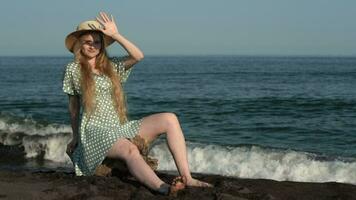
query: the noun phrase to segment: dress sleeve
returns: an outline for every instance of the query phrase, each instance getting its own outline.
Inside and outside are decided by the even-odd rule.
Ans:
[[[111,60],[113,64],[114,68],[119,75],[121,79],[121,83],[125,83],[127,80],[131,72],[132,67],[128,69],[125,69],[124,60],[127,57],[112,57]]]
[[[73,76],[71,68],[71,64],[68,64],[64,72],[63,79],[63,86],[62,88],[64,93],[66,93],[70,95],[77,95],[75,91]]]

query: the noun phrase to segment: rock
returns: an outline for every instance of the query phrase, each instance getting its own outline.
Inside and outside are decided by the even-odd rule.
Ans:
[[[240,197],[234,196],[230,194],[224,193],[222,193],[218,195],[217,196],[216,200],[248,200],[248,199]]]
[[[179,192],[176,198],[161,195],[146,188],[139,182],[131,177],[127,171],[120,171],[116,174],[112,171],[112,177],[88,176],[77,177],[73,173],[55,172],[56,171],[46,172],[10,171],[0,170],[0,199],[59,199],[63,200],[76,199],[110,199],[127,200],[131,199],[150,200],[180,199],[191,200],[252,200],[278,200],[295,199],[310,200],[314,199],[323,200],[337,199],[348,200],[354,200],[356,196],[356,185],[337,183],[307,183],[284,181],[277,181],[261,179],[246,179],[232,178],[214,175],[200,174],[193,174],[193,177],[214,183],[215,188],[207,188],[189,187]],[[157,175],[167,183],[171,182],[175,176],[161,172]]]

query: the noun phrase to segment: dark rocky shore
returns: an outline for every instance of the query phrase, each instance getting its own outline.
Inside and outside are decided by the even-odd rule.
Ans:
[[[224,177],[223,176],[195,174],[193,176],[214,184],[215,188],[187,188],[179,192],[177,197],[162,196],[151,191],[140,184],[125,171],[114,171],[112,177],[100,177],[96,176],[88,177],[76,177],[73,173],[55,172],[3,171],[0,171],[0,199],[44,199],[48,200],[53,199],[59,200],[92,199],[135,199],[139,200],[152,199],[163,199],[226,200],[240,200],[244,199],[267,200],[294,200],[325,200],[338,199],[336,200],[356,199],[356,185],[336,183],[305,183],[284,181],[282,182],[270,180],[254,179],[244,179]],[[175,176],[164,173],[159,173],[160,178],[170,183]]]

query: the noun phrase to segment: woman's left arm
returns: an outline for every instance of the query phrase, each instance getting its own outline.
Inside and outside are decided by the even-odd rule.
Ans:
[[[123,36],[119,33],[118,29],[114,20],[113,16],[109,17],[106,13],[102,12],[100,12],[100,18],[98,17],[96,18],[99,23],[104,27],[98,29],[104,33],[104,34],[109,36],[115,40],[117,42],[128,52],[129,56],[123,61],[125,66],[126,70],[130,68],[135,64],[144,58],[144,56],[142,52],[138,47]]]

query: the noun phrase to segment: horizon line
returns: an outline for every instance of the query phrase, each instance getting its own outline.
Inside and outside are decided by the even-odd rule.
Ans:
[[[225,57],[223,56],[236,57],[356,57],[356,55],[350,54],[341,54],[337,55],[325,54],[304,54],[306,55],[300,54],[145,54],[145,57],[201,57],[214,56],[212,57],[220,56]],[[71,57],[74,55],[64,55],[55,54],[51,55],[0,55],[0,57]],[[122,55],[118,55],[120,56],[124,56],[123,53]],[[108,56],[111,57],[113,56]]]

